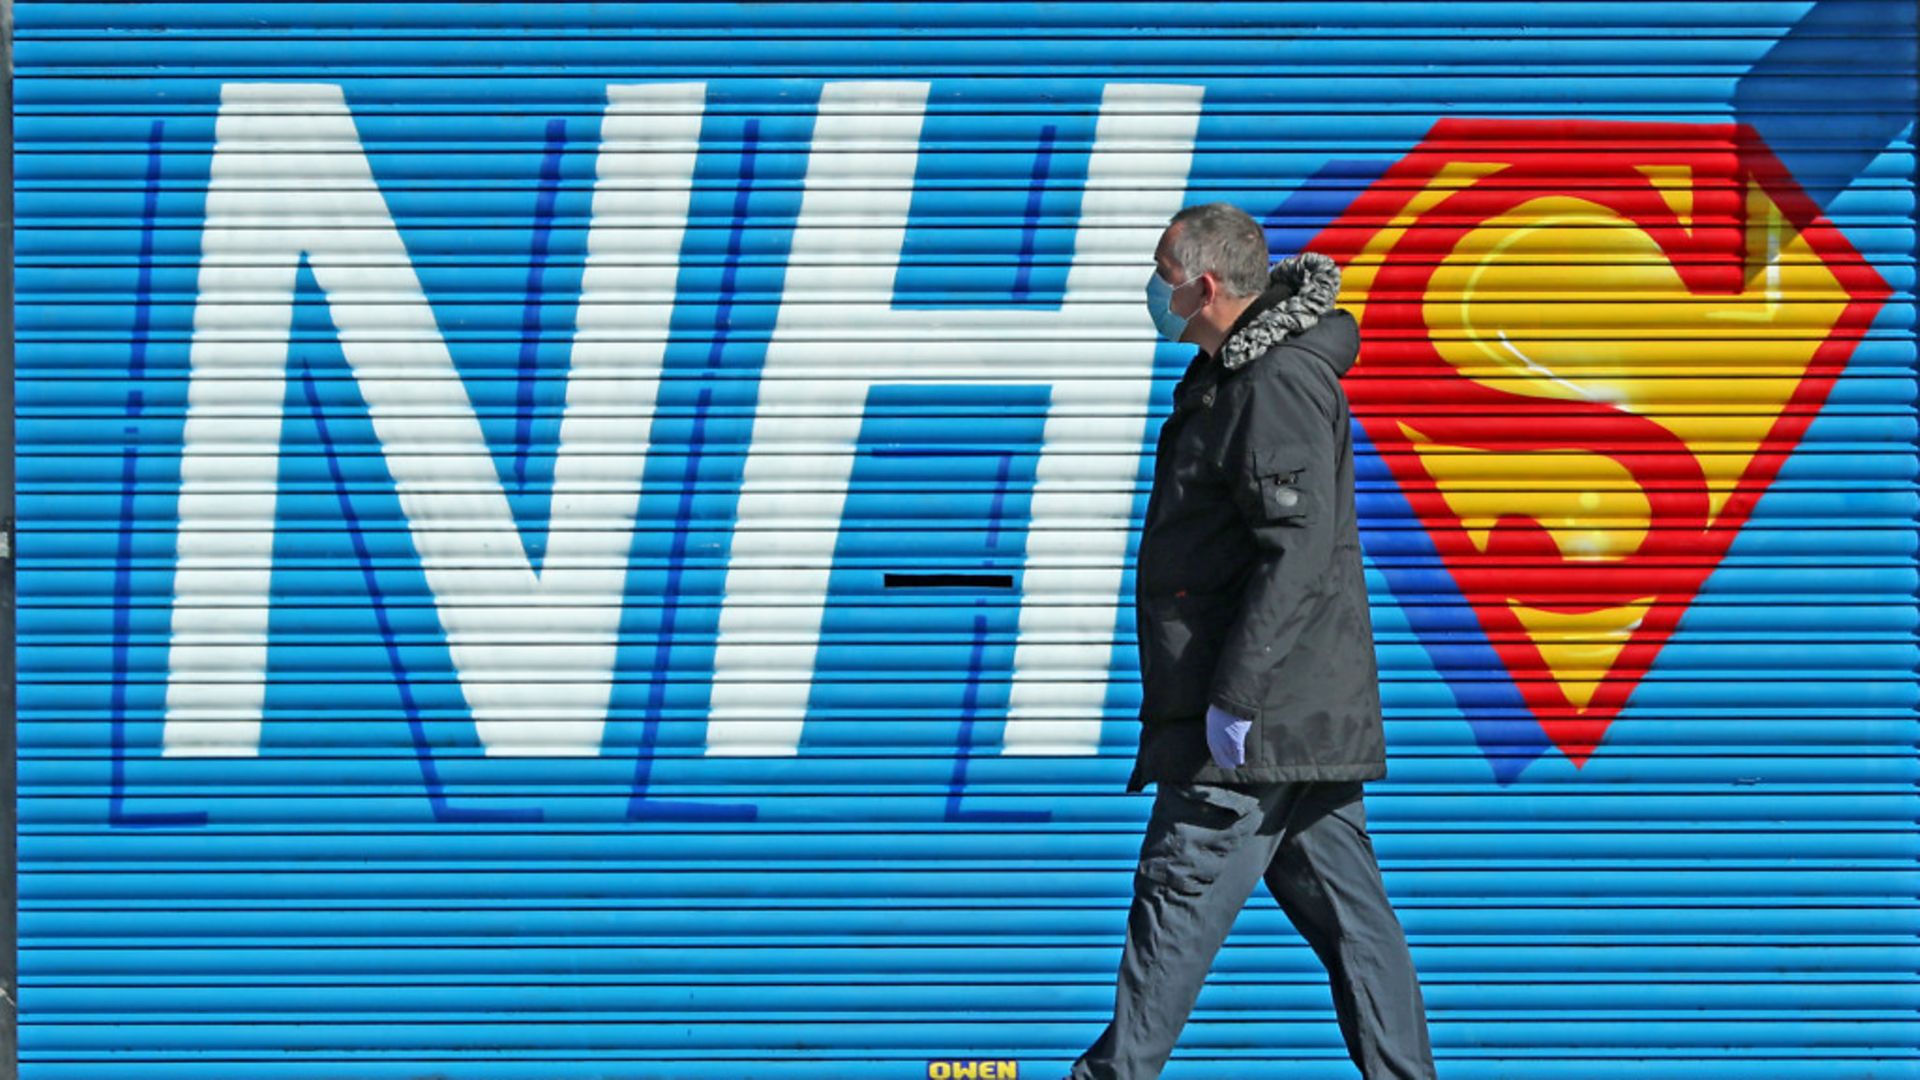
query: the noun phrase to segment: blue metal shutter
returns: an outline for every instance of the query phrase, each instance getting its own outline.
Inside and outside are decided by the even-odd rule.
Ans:
[[[1631,475],[1586,506],[1558,466],[1521,471],[1434,436],[1414,473],[1374,443],[1416,418],[1372,354],[1348,383],[1382,426],[1358,430],[1360,491],[1390,743],[1390,778],[1368,788],[1377,853],[1421,972],[1444,1076],[1844,1078],[1911,1074],[1919,1045],[1915,756],[1914,8],[1905,3],[1330,3],[1314,4],[15,4],[19,1073],[30,1080],[931,1076],[948,1059],[1013,1060],[1026,1077],[1056,1077],[1105,1025],[1146,799],[1123,794],[1138,706],[1127,561],[1158,423],[1188,350],[1154,343],[1139,300],[1158,228],[1181,204],[1227,198],[1263,218],[1275,250],[1339,249],[1371,343],[1389,343],[1392,259],[1470,222],[1424,219],[1412,199],[1481,182],[1452,132],[1495,155],[1502,123],[1677,125],[1687,147],[1725,135],[1728,172],[1682,177],[1643,129],[1596,155],[1647,153],[1646,189],[1685,224],[1744,220],[1715,185],[1775,158],[1833,235],[1801,250],[1796,225],[1731,234],[1754,286],[1852,260],[1886,287],[1821,330],[1841,370],[1814,402],[1772,394],[1770,362],[1674,349],[1643,388],[1665,418],[1806,413],[1731,539],[1657,651],[1631,688],[1581,665],[1637,646],[1542,614],[1512,634],[1472,600],[1444,546],[1516,516],[1525,543],[1614,543],[1643,494],[1648,537],[1672,533],[1634,445],[1600,445],[1572,479]],[[1319,1077],[1347,1070],[1320,965],[1261,891],[1220,954],[1168,1077]],[[1507,240],[1549,244],[1532,327],[1612,347],[1675,324],[1586,220]],[[1530,693],[1631,693],[1593,746],[1556,738]],[[1459,369],[1493,382],[1580,375],[1491,355]],[[1709,423],[1689,446],[1710,458],[1738,441]],[[1786,289],[1774,301],[1811,319],[1819,302]]]

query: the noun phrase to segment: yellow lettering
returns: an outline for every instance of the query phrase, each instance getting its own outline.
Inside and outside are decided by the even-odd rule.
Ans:
[[[927,1068],[927,1080],[1018,1080],[1018,1062],[1013,1060],[977,1060],[953,1060],[929,1061]]]

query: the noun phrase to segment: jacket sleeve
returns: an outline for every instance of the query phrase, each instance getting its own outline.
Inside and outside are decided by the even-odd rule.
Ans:
[[[1288,347],[1285,355],[1271,356],[1256,370],[1246,372],[1244,397],[1221,441],[1219,465],[1256,547],[1256,557],[1210,684],[1209,702],[1242,718],[1254,719],[1266,698],[1270,674],[1298,640],[1314,593],[1327,573],[1333,541],[1334,484],[1338,447],[1333,427],[1336,408],[1324,379],[1310,369],[1314,359]]]

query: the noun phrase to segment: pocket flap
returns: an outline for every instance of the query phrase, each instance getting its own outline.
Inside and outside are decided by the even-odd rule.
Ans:
[[[1269,448],[1257,448],[1254,457],[1260,504],[1265,521],[1283,524],[1300,524],[1310,520],[1314,512],[1309,483],[1308,466],[1303,455]]]

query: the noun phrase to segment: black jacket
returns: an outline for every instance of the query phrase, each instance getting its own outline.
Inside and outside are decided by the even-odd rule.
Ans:
[[[1357,321],[1335,306],[1339,268],[1323,255],[1305,253],[1275,265],[1270,286],[1236,321],[1217,356],[1199,353],[1176,388],[1174,409],[1161,428],[1137,564],[1136,609],[1143,697],[1140,746],[1127,791],[1141,791],[1147,782],[1255,783],[1276,781],[1376,779],[1386,774],[1377,669],[1355,512],[1350,412],[1339,378],[1358,358]],[[1243,766],[1224,770],[1211,761],[1203,719],[1210,704],[1251,720]]]

